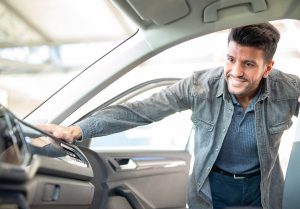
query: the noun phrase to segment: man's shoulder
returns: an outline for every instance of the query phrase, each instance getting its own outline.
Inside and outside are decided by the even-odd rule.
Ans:
[[[197,71],[194,72],[193,75],[192,74],[194,84],[198,85],[209,82],[214,81],[218,81],[222,77],[224,72],[224,68],[222,67],[217,67],[215,68],[211,68],[203,70]]]
[[[268,77],[271,82],[287,83],[287,84],[291,83],[294,84],[299,83],[299,77],[296,75],[284,72],[280,70],[276,69],[272,69]]]
[[[300,93],[300,81],[298,76],[296,75],[290,74],[276,69],[272,69],[267,79],[268,79],[268,85],[270,90],[271,97],[279,99],[280,98],[289,98],[298,97]]]

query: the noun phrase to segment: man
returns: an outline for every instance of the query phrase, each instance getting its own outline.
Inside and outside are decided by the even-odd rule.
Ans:
[[[40,126],[45,130],[60,138],[70,142],[77,140],[110,134],[157,121],[175,112],[187,109],[192,109],[192,120],[196,128],[195,139],[195,163],[189,185],[188,198],[190,209],[201,209],[212,208],[216,209],[239,206],[261,207],[265,209],[280,209],[282,204],[283,178],[278,156],[278,149],[283,131],[292,126],[291,117],[298,114],[299,106],[297,99],[300,94],[300,82],[298,77],[281,72],[272,68],[274,63],[273,56],[276,50],[280,35],[276,28],[267,22],[262,24],[250,25],[232,29],[228,37],[228,51],[226,65],[222,67],[196,72],[191,76],[167,88],[143,101],[109,107],[86,119],[73,126],[63,127],[51,124]]]

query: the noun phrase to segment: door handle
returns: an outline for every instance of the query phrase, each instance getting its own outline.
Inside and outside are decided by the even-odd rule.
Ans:
[[[131,159],[128,159],[128,162],[124,164],[120,165],[119,166],[121,171],[131,170],[135,170],[137,167],[136,163]]]
[[[218,17],[217,15],[218,11],[219,10],[224,9],[230,7],[239,6],[245,4],[250,4],[252,8],[255,13],[266,10],[267,9],[267,5],[265,1],[266,0],[222,0],[214,2],[213,3],[207,6],[204,10],[204,20],[202,20],[206,23],[213,22],[217,21]]]
[[[156,169],[173,168],[182,166],[186,166],[186,162],[182,160],[166,159],[162,158],[148,157],[134,157],[132,158],[110,158],[108,161],[109,163],[115,171],[130,171],[135,170],[152,169]]]
[[[109,163],[115,171],[124,171],[135,170],[137,167],[137,165],[132,159],[128,158],[110,158],[108,161]]]

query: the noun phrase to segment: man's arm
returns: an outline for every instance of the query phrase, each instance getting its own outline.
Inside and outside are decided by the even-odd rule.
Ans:
[[[158,121],[171,114],[190,108],[190,82],[191,78],[187,78],[167,88],[145,100],[119,105],[110,106],[97,112],[91,116],[82,120],[73,126],[68,127],[64,127],[52,124],[40,125],[40,128],[50,133],[54,136],[62,139],[68,142],[72,142],[76,140],[85,139],[94,137],[107,135],[127,130],[135,127],[149,124],[153,122]]]

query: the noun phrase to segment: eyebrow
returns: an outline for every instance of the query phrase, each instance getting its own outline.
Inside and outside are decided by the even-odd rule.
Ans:
[[[257,63],[255,60],[245,59],[247,60],[242,60],[243,63],[249,62],[254,64],[258,64]],[[233,58],[235,57],[229,54],[226,54],[226,57],[233,57]]]
[[[257,65],[257,62],[253,60],[242,60],[243,63],[248,63],[249,62],[253,64]]]

